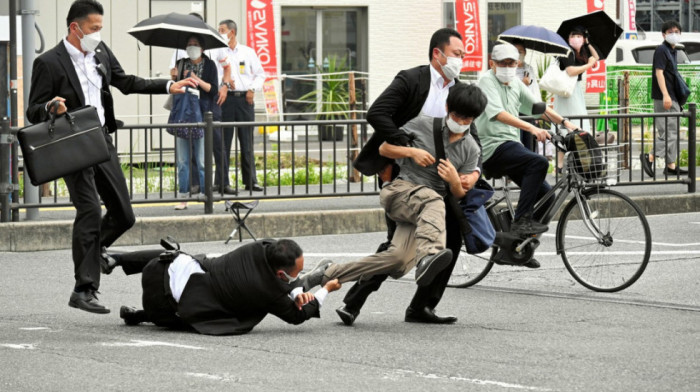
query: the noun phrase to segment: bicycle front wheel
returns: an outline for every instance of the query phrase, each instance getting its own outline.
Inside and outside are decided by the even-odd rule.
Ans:
[[[615,292],[625,289],[637,281],[644,271],[650,258],[651,248],[651,234],[647,220],[639,206],[626,196],[613,190],[602,188],[589,188],[581,191],[581,205],[575,197],[567,204],[562,213],[558,224],[556,237],[557,251],[561,253],[565,266],[574,279],[584,286],[592,290],[602,292]]]
[[[481,255],[471,255],[467,253],[464,246],[461,250],[447,285],[449,287],[464,288],[472,286],[482,280],[490,271],[493,265],[493,263],[489,257],[484,257]],[[488,250],[484,255],[490,254],[491,249]]]

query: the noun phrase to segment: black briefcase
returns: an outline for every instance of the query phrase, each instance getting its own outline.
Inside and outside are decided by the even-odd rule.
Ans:
[[[33,185],[39,185],[85,169],[106,161],[110,159],[110,154],[103,130],[95,106],[85,106],[58,116],[51,114],[48,121],[25,127],[18,131],[18,137],[22,151],[24,162],[24,167]]]

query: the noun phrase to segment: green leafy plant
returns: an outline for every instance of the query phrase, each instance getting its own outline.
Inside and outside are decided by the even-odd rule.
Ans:
[[[317,67],[319,73],[325,72],[329,74],[323,76],[322,87],[320,90],[316,89],[300,97],[299,100],[306,101],[312,101],[307,106],[310,111],[318,112],[315,119],[323,120],[348,119],[349,99],[348,83],[346,75],[342,74],[333,74],[349,71],[346,62],[347,58],[338,59],[338,56],[328,56],[328,68],[323,65],[324,71]]]
[[[553,56],[546,55],[540,58],[543,60],[537,62],[537,75],[539,81],[542,78],[546,71],[549,67],[553,60]],[[540,90],[542,101],[547,103],[552,94],[542,89]]]

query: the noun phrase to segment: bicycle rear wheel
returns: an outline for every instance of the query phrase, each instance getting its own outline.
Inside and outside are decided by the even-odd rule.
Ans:
[[[482,255],[490,255],[491,249],[481,255],[471,255],[466,252],[466,248],[463,247],[457,260],[447,285],[449,287],[464,288],[472,286],[482,280],[491,270],[493,263],[489,258]]]
[[[602,188],[587,188],[580,193],[584,202],[581,206],[575,198],[568,203],[561,214],[557,229],[556,243],[565,265],[570,274],[582,285],[592,290],[602,292],[615,292],[625,289],[637,281],[644,271],[650,258],[651,246],[651,235],[648,223],[639,206],[626,196],[613,190]],[[601,238],[596,238],[595,233],[599,233]]]

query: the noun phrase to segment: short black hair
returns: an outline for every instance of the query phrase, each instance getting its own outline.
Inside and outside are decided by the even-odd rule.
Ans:
[[[473,117],[475,118],[482,114],[488,102],[487,98],[478,86],[474,84],[456,83],[449,91],[448,96],[446,101],[448,113],[453,112],[462,117]]]
[[[673,28],[678,28],[682,33],[682,28],[679,22],[671,20],[664,22],[661,27],[661,31],[664,35],[669,30]]]
[[[91,14],[96,14],[103,15],[104,11],[103,7],[98,1],[94,0],[77,0],[72,3],[70,8],[66,19],[67,27],[73,22],[77,22],[86,18]]]
[[[450,43],[451,37],[455,37],[462,41],[462,37],[459,32],[454,29],[448,28],[443,28],[436,31],[432,36],[430,40],[429,58],[432,62],[432,57],[433,49],[437,48],[444,52],[444,47]]]
[[[219,25],[226,25],[228,29],[234,31],[234,34],[237,34],[237,27],[236,23],[232,20],[231,19],[227,19],[220,22],[219,21]]]
[[[267,261],[271,268],[275,271],[279,269],[287,270],[294,267],[296,265],[296,261],[303,253],[299,245],[295,241],[288,239],[281,239],[266,246],[265,250],[265,254]]]

